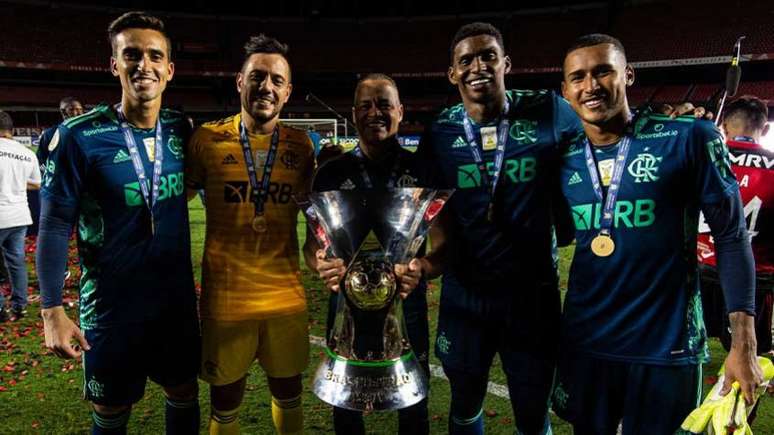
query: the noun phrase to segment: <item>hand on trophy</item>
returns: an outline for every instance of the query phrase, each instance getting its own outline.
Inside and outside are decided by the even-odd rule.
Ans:
[[[394,267],[395,274],[400,286],[398,290],[401,298],[405,300],[416,287],[422,277],[422,264],[420,260],[414,257],[408,264],[396,264]]]
[[[317,260],[316,269],[320,277],[324,282],[328,289],[334,292],[338,292],[340,288],[339,284],[347,270],[342,259],[336,258],[326,258],[324,250],[321,249],[316,251],[315,255]]]

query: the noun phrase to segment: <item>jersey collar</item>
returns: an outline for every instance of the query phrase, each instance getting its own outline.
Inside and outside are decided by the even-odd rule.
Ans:
[[[759,144],[754,142],[746,141],[731,140],[727,140],[726,143],[729,148],[746,149],[762,149],[763,147]]]

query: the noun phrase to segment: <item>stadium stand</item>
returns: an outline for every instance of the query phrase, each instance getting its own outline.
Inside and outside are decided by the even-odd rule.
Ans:
[[[314,17],[280,7],[281,16],[229,15],[225,12],[210,14],[161,12],[174,39],[174,58],[177,76],[167,95],[167,103],[193,113],[207,114],[229,112],[239,106],[232,79],[241,62],[241,47],[248,36],[262,32],[275,36],[291,45],[291,61],[298,86],[287,107],[290,116],[316,115],[329,117],[319,105],[303,100],[306,92],[318,92],[328,104],[347,117],[351,103],[347,96],[358,74],[376,71],[390,73],[399,80],[408,124],[422,121],[438,108],[455,102],[456,94],[446,80],[450,38],[461,23],[476,20],[490,21],[501,29],[513,64],[508,86],[558,88],[562,56],[567,45],[579,35],[591,32],[607,32],[621,39],[634,66],[657,72],[637,81],[628,96],[633,105],[659,101],[672,103],[687,99],[709,105],[718,92],[733,43],[740,34],[746,35],[742,53],[754,63],[772,65],[774,54],[774,34],[768,30],[774,19],[774,8],[766,2],[735,2],[687,0],[680,2],[640,0],[615,8],[603,3],[461,15],[433,15],[432,8],[416,6],[416,15],[400,15],[402,6],[381,17],[354,14]],[[7,30],[0,56],[0,107],[15,107],[46,112],[54,110],[52,105],[64,95],[75,94],[90,104],[118,100],[112,78],[107,75],[109,44],[104,33],[109,21],[123,10],[88,2],[0,1],[0,25]],[[742,81],[739,93],[752,93],[774,104],[774,81],[767,80],[770,74],[762,73]],[[712,70],[697,70],[699,80],[672,77],[670,66],[707,63],[716,67]],[[26,75],[37,72],[33,81]],[[38,119],[24,115],[20,119]]]

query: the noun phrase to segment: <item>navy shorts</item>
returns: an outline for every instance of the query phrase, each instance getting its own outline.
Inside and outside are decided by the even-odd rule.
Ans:
[[[530,361],[545,361],[552,373],[558,349],[560,317],[560,297],[556,282],[525,288],[512,284],[504,285],[500,288],[476,289],[466,289],[451,279],[445,279],[442,291],[435,348],[435,353],[445,366],[460,371],[477,375],[487,374],[496,352],[500,355],[504,371],[522,376],[525,363],[525,354]]]
[[[140,400],[144,395],[146,380],[150,379],[163,387],[173,387],[196,379],[200,365],[201,347],[199,324],[196,313],[192,311],[191,315],[167,317],[141,323],[122,325],[84,330],[85,337],[92,349],[83,353],[84,377],[84,397],[93,403],[106,406],[117,406],[130,405]]]
[[[560,361],[556,387],[553,393],[553,408],[557,415],[571,423],[576,435],[592,434],[597,435],[615,434],[621,421],[624,434],[674,434],[688,414],[699,405],[702,391],[702,365],[664,366],[604,360],[591,356],[574,354],[563,357]]]

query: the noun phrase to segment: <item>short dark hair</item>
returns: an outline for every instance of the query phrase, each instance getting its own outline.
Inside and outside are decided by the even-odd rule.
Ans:
[[[624,57],[626,60],[626,53],[623,44],[616,38],[607,34],[595,33],[581,36],[574,40],[572,44],[567,49],[565,53],[565,57],[573,51],[582,48],[603,44],[612,44]]]
[[[360,78],[357,83],[355,89],[355,98],[356,98],[358,90],[362,83],[366,81],[385,81],[390,83],[397,91],[398,87],[396,83],[393,78],[386,74],[382,73],[368,73]],[[354,102],[357,103],[357,101]]]
[[[765,126],[768,120],[768,107],[762,100],[757,97],[750,95],[745,95],[736,99],[727,105],[724,116],[724,120],[735,118],[739,119],[746,123],[749,128],[758,130],[762,130]]]
[[[80,103],[80,101],[75,97],[69,96],[61,99],[59,104],[59,108],[60,110],[64,110],[67,106],[72,104],[76,102]]]
[[[171,51],[172,49],[171,40],[166,30],[164,22],[159,18],[142,11],[130,11],[120,16],[111,22],[108,27],[108,37],[115,56],[115,39],[118,34],[127,29],[148,29],[157,31],[165,37],[167,44],[167,54],[171,59]]]
[[[289,46],[274,38],[262,33],[256,36],[251,36],[245,44],[244,49],[245,54],[244,61],[246,61],[251,55],[260,53],[271,54],[279,54],[287,59],[287,57],[289,50]]]
[[[450,47],[450,58],[453,63],[454,51],[458,43],[467,38],[482,35],[487,35],[493,37],[504,52],[505,49],[502,34],[496,27],[489,23],[481,22],[474,22],[462,26],[458,29],[453,38]]]
[[[279,54],[290,64],[288,57],[289,50],[289,46],[281,42],[277,39],[261,33],[260,35],[250,37],[244,46],[244,56],[242,66],[242,70],[245,64],[253,54]]]
[[[13,129],[13,122],[11,117],[7,112],[0,110],[0,131],[12,131]]]

